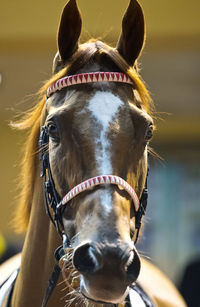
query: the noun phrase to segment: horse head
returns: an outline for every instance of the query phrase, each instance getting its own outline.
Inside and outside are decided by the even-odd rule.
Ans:
[[[47,131],[49,139],[48,144],[49,164],[56,191],[62,206],[62,230],[68,237],[71,243],[72,251],[71,255],[73,266],[80,276],[80,291],[83,295],[92,300],[110,303],[117,303],[124,300],[130,285],[137,279],[140,269],[140,260],[132,239],[135,231],[133,222],[145,184],[147,173],[147,146],[152,136],[153,122],[144,98],[140,96],[142,84],[138,76],[136,61],[141,52],[143,46],[145,33],[144,28],[144,19],[142,9],[136,0],[131,0],[122,22],[122,33],[115,49],[99,41],[91,40],[83,45],[78,43],[81,30],[81,17],[75,0],[70,0],[63,10],[58,35],[58,50],[53,65],[53,73],[63,77],[49,87],[45,107],[43,111],[42,124]],[[64,202],[67,191],[71,191],[70,200]]]

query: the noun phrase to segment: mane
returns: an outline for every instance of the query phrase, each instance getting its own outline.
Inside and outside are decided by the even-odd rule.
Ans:
[[[136,69],[134,67],[130,67],[120,55],[117,50],[100,41],[95,40],[91,40],[81,45],[64,68],[50,78],[39,91],[37,95],[37,104],[23,116],[21,120],[11,125],[18,130],[28,130],[28,137],[25,145],[24,156],[22,163],[22,167],[21,174],[19,178],[19,187],[20,191],[18,204],[14,219],[15,230],[20,233],[25,232],[27,229],[29,221],[33,196],[34,184],[36,179],[39,162],[38,153],[39,149],[38,144],[42,114],[45,104],[46,96],[46,92],[49,86],[56,81],[66,75],[69,75],[74,73],[84,65],[90,61],[95,56],[106,55],[111,61],[115,63],[120,70],[128,75],[133,81],[141,99],[141,103],[147,112],[151,113],[153,105],[151,98],[145,85]]]

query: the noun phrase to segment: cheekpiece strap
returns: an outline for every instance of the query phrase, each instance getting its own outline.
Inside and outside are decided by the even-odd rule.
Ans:
[[[92,72],[90,73],[83,73],[64,77],[56,81],[51,85],[49,87],[47,90],[47,98],[49,98],[51,94],[62,89],[63,88],[79,84],[83,84],[95,82],[95,83],[100,82],[116,82],[129,84],[133,85],[133,82],[131,78],[127,75],[123,73],[119,72]]]

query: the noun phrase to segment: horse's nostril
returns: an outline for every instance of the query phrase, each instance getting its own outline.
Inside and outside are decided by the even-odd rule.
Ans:
[[[80,246],[75,250],[73,257],[73,263],[75,267],[79,272],[83,274],[92,273],[96,271],[98,266],[98,263],[96,258],[93,252],[92,253],[93,247],[88,243],[85,244]]]
[[[140,265],[140,260],[138,254],[134,249],[132,252],[131,250],[130,256],[127,262],[125,267],[127,279],[128,282],[130,283],[134,282],[138,278],[140,270],[141,264]]]

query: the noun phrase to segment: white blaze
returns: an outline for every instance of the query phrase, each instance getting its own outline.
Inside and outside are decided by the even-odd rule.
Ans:
[[[112,174],[111,153],[111,149],[110,142],[108,138],[108,133],[110,128],[110,124],[115,120],[123,103],[120,98],[109,92],[105,92],[97,91],[94,96],[90,99],[88,107],[89,110],[92,114],[97,123],[101,125],[101,129],[100,133],[96,136],[95,143],[96,143],[95,154],[97,161],[98,170],[101,175]],[[109,211],[111,202],[111,197],[110,192],[106,190],[104,194],[104,204],[108,206],[107,210]]]

